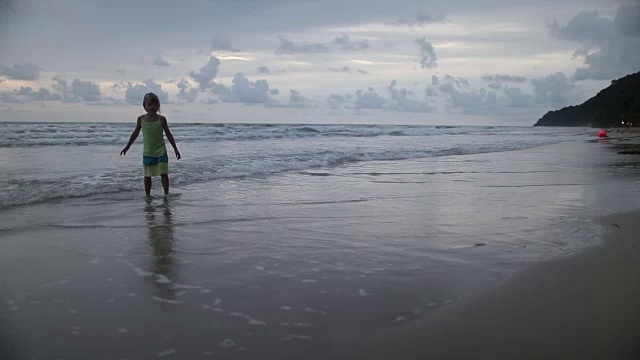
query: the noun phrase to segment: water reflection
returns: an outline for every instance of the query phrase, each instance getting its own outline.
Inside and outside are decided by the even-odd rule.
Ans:
[[[173,255],[173,248],[175,241],[171,205],[169,199],[164,197],[161,204],[157,205],[153,204],[153,198],[149,197],[146,201],[145,211],[148,229],[148,244],[150,245],[152,253],[152,262],[150,271],[155,275],[151,279],[155,285],[157,290],[157,296],[163,299],[174,300],[176,295],[172,282],[176,279],[177,271],[176,267],[177,262]]]

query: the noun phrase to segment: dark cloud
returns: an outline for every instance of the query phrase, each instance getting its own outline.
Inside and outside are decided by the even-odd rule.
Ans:
[[[191,85],[187,80],[183,78],[176,84],[179,89],[178,98],[187,102],[190,103],[194,102],[196,98],[198,93],[198,89],[191,86]]]
[[[406,18],[402,17],[392,23],[388,23],[388,25],[404,26],[415,27],[421,27],[431,23],[437,23],[446,21],[445,15],[438,15],[426,14],[422,12],[418,12],[417,16],[410,18]]]
[[[621,7],[616,13],[614,20],[616,27],[617,33],[622,36],[632,37],[636,37],[640,36],[640,6],[627,5]]]
[[[571,19],[564,26],[555,21],[550,25],[551,33],[555,36],[580,43],[581,47],[575,51],[575,57],[582,59],[586,66],[576,70],[573,76],[573,80],[584,80],[588,79],[603,80],[611,80],[640,70],[640,19],[640,5],[627,5],[619,7],[613,19],[599,16],[597,11],[582,12]]]
[[[9,67],[5,66],[0,66],[0,75],[3,75],[10,79],[17,80],[37,80],[39,76],[40,69],[37,65],[30,63],[15,63],[14,65]]]
[[[356,70],[358,71],[358,73],[364,74],[368,74],[368,71],[361,69]]]
[[[168,93],[162,90],[162,85],[155,83],[152,79],[144,80],[142,84],[135,84],[129,83],[127,89],[125,93],[125,103],[132,105],[137,105],[142,106],[143,99],[145,94],[149,92],[155,93],[159,98],[161,103],[169,103],[169,98]]]
[[[574,86],[564,73],[558,72],[542,78],[534,79],[531,82],[534,87],[535,97],[535,101],[536,103],[554,107],[568,105],[568,95]]]
[[[211,50],[216,51],[224,51],[236,52],[240,51],[236,49],[232,46],[230,37],[225,35],[216,35],[218,36],[213,36],[210,43],[211,49]]]
[[[502,84],[499,82],[493,82],[487,85],[490,89],[498,90],[502,88]]]
[[[220,60],[214,56],[211,56],[207,64],[200,68],[199,72],[191,71],[190,76],[199,84],[199,88],[204,91],[212,86],[212,80],[216,77],[218,72],[218,68],[220,64]]]
[[[324,53],[329,53],[329,48],[324,44],[319,43],[311,44],[297,44],[281,36],[278,37],[281,42],[280,47],[276,50],[276,54],[285,54]]]
[[[437,56],[435,50],[433,46],[430,42],[426,41],[426,37],[415,40],[415,42],[420,48],[421,56],[420,63],[422,68],[429,68],[429,69],[437,67]]]
[[[270,89],[269,91],[270,95],[278,95],[280,93],[279,89]]]
[[[523,83],[527,81],[526,77],[519,76],[515,76],[503,74],[496,74],[494,75],[485,75],[480,78],[484,81],[491,82],[497,81],[500,82],[506,82]]]
[[[370,47],[369,41],[365,39],[358,41],[351,41],[349,35],[343,34],[342,36],[335,38],[333,44],[337,46],[341,49],[347,51],[363,51],[369,49]]]
[[[261,66],[259,67],[258,68],[258,72],[263,74],[270,73],[270,69],[266,66]]]
[[[166,67],[171,65],[167,60],[163,59],[160,55],[156,55],[153,62],[154,65]]]

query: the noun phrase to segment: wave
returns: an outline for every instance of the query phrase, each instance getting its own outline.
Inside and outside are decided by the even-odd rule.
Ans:
[[[532,131],[528,128],[506,127],[456,126],[360,125],[312,125],[290,124],[192,124],[176,123],[171,125],[174,136],[179,142],[255,141],[264,140],[341,137],[364,138],[389,136],[398,137],[417,137],[473,135],[498,136],[504,135],[519,136],[532,136]],[[64,123],[0,123],[0,148],[24,147],[62,146],[117,145],[125,145],[134,128],[132,124],[114,123],[116,124]],[[561,136],[567,136],[563,131],[544,130],[535,134],[552,136],[557,133]]]

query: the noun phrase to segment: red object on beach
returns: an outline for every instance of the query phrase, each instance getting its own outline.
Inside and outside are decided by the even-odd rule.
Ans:
[[[599,137],[602,138],[607,137],[607,132],[603,130],[601,130],[598,134]]]

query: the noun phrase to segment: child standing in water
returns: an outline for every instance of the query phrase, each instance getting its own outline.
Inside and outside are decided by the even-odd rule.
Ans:
[[[159,115],[160,109],[160,102],[158,96],[153,93],[148,93],[144,96],[143,103],[143,107],[147,113],[138,117],[136,127],[132,134],[128,143],[121,152],[120,155],[125,155],[142,130],[144,149],[143,154],[145,194],[149,197],[152,183],[151,176],[161,176],[161,179],[165,195],[169,194],[168,159],[167,152],[163,138],[163,131],[173,148],[177,159],[181,159],[181,155],[177,148],[176,144],[168,126],[166,117]]]

